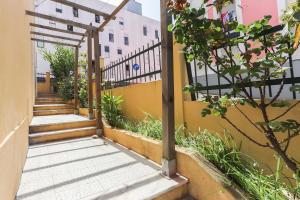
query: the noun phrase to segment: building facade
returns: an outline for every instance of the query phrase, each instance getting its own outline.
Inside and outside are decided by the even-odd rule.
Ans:
[[[134,0],[131,0],[124,9],[120,11],[115,20],[110,22],[106,27],[104,31],[99,33],[101,50],[101,56],[105,58],[105,63],[106,65],[117,60],[118,59],[148,44],[158,40],[160,35],[160,22],[142,15],[142,5]],[[70,7],[57,3],[51,1],[37,0],[35,4],[35,11],[41,13],[87,24],[91,23],[97,27],[103,22],[104,18],[79,10],[75,10]],[[41,52],[41,49],[53,50],[54,45],[38,42],[37,46],[41,48],[36,52],[36,64],[38,73],[44,73],[50,71],[50,66],[48,62],[44,60]],[[102,11],[110,14],[115,8],[114,6],[99,0],[87,0],[83,1],[77,0],[70,0],[76,3]],[[72,29],[77,32],[84,32],[84,30],[76,27],[69,27],[63,24],[57,23],[47,20],[37,18],[35,23],[62,29]],[[86,52],[86,43],[83,43],[80,51],[81,53]],[[51,33],[51,31],[36,28],[36,31]],[[61,33],[61,35],[70,37],[70,35]],[[36,37],[40,39],[48,39],[41,37]],[[53,41],[60,41],[58,38]],[[79,36],[75,38],[81,39]]]

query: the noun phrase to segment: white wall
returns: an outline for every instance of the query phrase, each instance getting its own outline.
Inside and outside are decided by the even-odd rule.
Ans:
[[[121,56],[117,54],[117,49],[121,48],[123,52],[123,56],[134,51],[155,40],[155,30],[158,30],[160,35],[160,22],[122,9],[117,16],[116,20],[112,21],[106,26],[104,31],[100,35],[100,41],[102,48],[102,54],[105,58],[105,63],[108,64],[120,58]],[[73,11],[71,7],[66,6],[50,1],[45,1],[36,8],[36,12],[38,12],[46,14],[87,24],[91,23],[97,27],[101,24],[95,22],[93,14],[80,10],[79,11],[79,18],[73,17]],[[98,0],[72,0],[75,2],[104,12],[111,13],[116,7]],[[45,62],[38,49],[37,53],[37,72],[43,73],[50,70],[49,63]],[[49,22],[50,21],[37,18],[35,22],[49,26]],[[110,54],[108,58],[104,51],[104,46],[110,46]],[[67,29],[67,25],[56,23],[55,28]],[[110,31],[114,33],[114,43],[108,41]],[[124,46],[124,37],[126,34],[129,38],[129,46]],[[148,33],[147,37],[143,35],[143,26],[147,25]],[[58,32],[40,29],[35,29],[40,32],[45,32],[55,34]],[[53,45],[49,44],[45,44],[45,49],[49,50],[53,50]],[[80,39],[80,37],[62,33],[58,33],[61,35]],[[86,52],[86,43],[83,43],[80,52]],[[84,32],[84,30],[79,28],[74,27],[74,31],[80,32]],[[60,8],[64,11],[62,14],[56,12],[56,8]],[[118,22],[123,19],[124,21],[124,29]],[[38,4],[44,0],[37,0],[36,4]],[[58,39],[54,39],[54,41],[62,41]],[[103,18],[101,16],[101,22],[103,22]]]

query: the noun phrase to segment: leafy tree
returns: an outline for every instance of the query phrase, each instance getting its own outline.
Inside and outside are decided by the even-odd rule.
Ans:
[[[54,53],[45,49],[42,49],[41,51],[43,55],[44,59],[50,63],[50,67],[53,74],[56,78],[58,82],[63,80],[65,78],[70,76],[74,70],[75,60],[74,52],[71,48],[67,48],[63,46],[59,45],[57,45],[56,44]]]
[[[227,93],[221,97],[204,94],[204,87],[200,84],[192,85],[185,88],[187,91],[194,92],[196,91],[203,92],[204,100],[209,106],[201,111],[203,117],[210,115],[218,116],[226,121],[238,132],[252,142],[261,147],[269,148],[276,152],[284,161],[289,168],[293,171],[296,177],[300,177],[299,166],[299,162],[292,158],[288,153],[288,149],[292,139],[299,136],[300,129],[300,125],[297,119],[284,119],[282,118],[300,103],[299,101],[293,104],[278,99],[286,86],[285,81],[288,68],[283,67],[290,55],[294,53],[295,49],[289,46],[293,39],[293,33],[291,30],[296,23],[291,24],[289,31],[272,33],[267,34],[272,27],[268,24],[272,16],[266,16],[262,19],[254,22],[248,25],[238,24],[237,21],[224,23],[221,19],[209,19],[206,15],[206,9],[211,6],[215,7],[219,13],[223,6],[232,1],[228,0],[217,0],[210,4],[205,0],[201,7],[197,9],[189,7],[189,4],[185,1],[170,1],[169,6],[175,17],[175,22],[169,26],[170,31],[173,31],[177,42],[185,45],[185,52],[189,62],[195,59],[199,62],[199,68],[206,66],[220,77],[224,79],[231,85],[232,91]],[[268,143],[261,143],[254,138],[251,134],[243,131],[243,128],[233,122],[229,118],[227,114],[229,107],[234,107],[249,123],[267,139]],[[271,99],[267,98],[268,80],[275,78],[282,80],[279,88]],[[250,105],[261,114],[262,121],[254,121],[240,108],[246,104]],[[270,117],[270,107],[277,107],[282,109],[282,114],[275,117]],[[255,99],[250,95],[249,90],[250,86],[259,91],[259,100]],[[291,91],[300,91],[300,86],[290,87]],[[229,37],[233,33],[239,33],[240,37]],[[281,136],[285,136],[283,140],[278,139]],[[219,65],[219,71],[214,66]],[[178,2],[183,6],[177,6]]]

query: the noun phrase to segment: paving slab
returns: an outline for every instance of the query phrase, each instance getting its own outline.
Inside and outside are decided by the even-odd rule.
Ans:
[[[186,179],[179,177],[175,179],[169,179],[161,175],[161,170],[160,166],[133,152],[119,145],[115,144],[110,141],[97,138],[97,139],[87,137],[85,138],[75,139],[37,145],[30,146],[29,149],[25,166],[23,170],[20,187],[16,197],[17,200],[48,200],[85,200],[96,199],[100,200],[115,199],[125,200],[152,199],[167,191],[186,183]]]
[[[81,116],[72,114],[68,114],[64,115],[59,115],[37,116],[33,117],[31,124],[31,126],[44,125],[54,124],[61,123],[77,122],[84,121],[88,121],[90,120],[86,117]]]

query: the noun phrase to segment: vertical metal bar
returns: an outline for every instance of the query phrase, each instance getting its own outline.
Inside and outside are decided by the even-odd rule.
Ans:
[[[191,67],[191,63],[190,63],[186,61],[187,74],[188,78],[189,85],[193,85],[193,79]],[[194,92],[191,92],[191,99],[192,101],[196,101],[196,97]]]
[[[103,127],[102,122],[101,103],[101,82],[100,75],[101,77],[100,64],[100,58],[99,39],[99,33],[98,31],[94,31],[94,48],[95,66],[95,76],[96,94],[96,132],[98,136],[102,136],[103,134],[103,130],[102,132]]]
[[[141,66],[141,58],[140,54],[141,52],[140,47],[138,51],[139,57],[139,70],[140,74],[139,72],[140,78],[140,83],[142,83],[142,79],[141,74],[142,73]]]
[[[221,89],[221,85],[219,71],[219,64],[216,62],[217,71],[218,75],[217,73],[218,79],[218,85],[219,97],[223,96],[222,95]],[[218,57],[218,51],[216,48],[215,52],[217,57]]]
[[[137,54],[135,49],[135,56],[134,54],[135,64],[137,64],[137,63],[136,60],[137,62],[136,58]],[[137,76],[137,70],[135,68],[135,77],[138,77]],[[138,80],[137,78],[136,78],[135,81],[136,79],[136,84]]]
[[[230,57],[231,67],[233,66],[233,60],[232,56],[233,56],[231,53]],[[235,79],[233,75],[232,78],[232,84],[235,85]],[[229,46],[229,52],[232,52],[232,48],[233,47]],[[236,97],[236,95],[234,92],[234,97]],[[232,87],[232,89],[233,89],[233,88]]]
[[[292,55],[293,54],[289,53],[289,60],[290,70],[291,78],[292,86],[296,86],[295,85],[294,69]],[[297,98],[296,93],[295,91],[291,92],[293,93],[293,99],[296,99]],[[291,47],[291,45],[288,41],[288,45],[287,43],[289,50]]]
[[[93,84],[92,73],[93,75],[92,68],[92,31],[90,30],[88,30],[88,36],[87,40],[88,46],[88,95],[89,113],[89,119],[94,119],[93,108]]]
[[[174,108],[174,86],[173,63],[173,34],[168,31],[168,25],[172,23],[172,14],[168,11],[167,4],[168,0],[161,0],[161,23],[162,45],[162,60],[163,64],[162,73],[162,113],[163,135],[163,145],[162,149],[163,149],[162,169],[164,174],[170,177],[176,176],[176,162],[175,139],[175,131]]]
[[[250,73],[248,73],[249,78],[249,82],[250,86],[249,88],[250,96],[253,97],[253,92],[252,85],[252,81],[250,75]],[[244,43],[245,51],[248,51],[247,45],[245,44]]]
[[[271,81],[270,77],[268,78],[268,82],[269,96],[272,97],[273,96],[272,93],[272,87],[270,81]],[[268,59],[268,55],[267,57],[268,50],[266,46],[265,49],[266,59]],[[267,69],[266,72],[266,74],[268,77],[270,73],[270,70]],[[263,37],[265,43],[266,45],[267,41],[265,34]]]
[[[135,83],[134,74],[134,73],[133,69],[134,71],[133,66],[133,56],[132,58],[133,54],[131,51],[130,58],[130,67],[131,73],[133,80],[132,78],[132,83]]]
[[[145,51],[144,53],[145,49],[144,44],[143,46],[143,64],[144,70],[144,74],[146,74],[146,70],[145,57]],[[145,82],[147,82],[147,78],[145,75]]]
[[[208,82],[208,77],[207,66],[205,63],[205,71],[206,83],[207,97],[209,95]]]
[[[75,56],[74,60],[75,58],[74,74],[75,79],[74,80],[74,95],[75,103],[74,110],[74,114],[78,115],[79,113],[79,106],[78,89],[78,73],[79,65],[78,67],[79,55],[79,47],[76,47],[75,50]]]
[[[158,46],[159,56],[159,66],[160,72],[162,70],[161,63],[161,46],[162,45]],[[160,40],[158,37],[158,42],[160,42]],[[161,77],[161,72],[160,74],[160,79]]]
[[[152,39],[152,43],[153,51],[152,49],[153,53],[153,61],[154,71],[156,71],[156,66],[155,57],[155,53],[154,42]],[[154,75],[155,77],[155,81],[157,78],[156,77],[156,73]]]
[[[198,83],[198,79],[197,75],[198,77],[197,71],[197,67],[196,60],[193,61],[194,67],[194,71],[195,79],[195,83],[193,79],[193,85],[196,85]],[[199,96],[199,95],[197,91],[196,93],[196,97],[198,100]]]
[[[147,47],[147,56],[148,60],[149,74],[151,71],[150,58],[150,54],[149,49],[150,47],[148,42]],[[150,75],[150,82],[152,78],[152,75]]]

